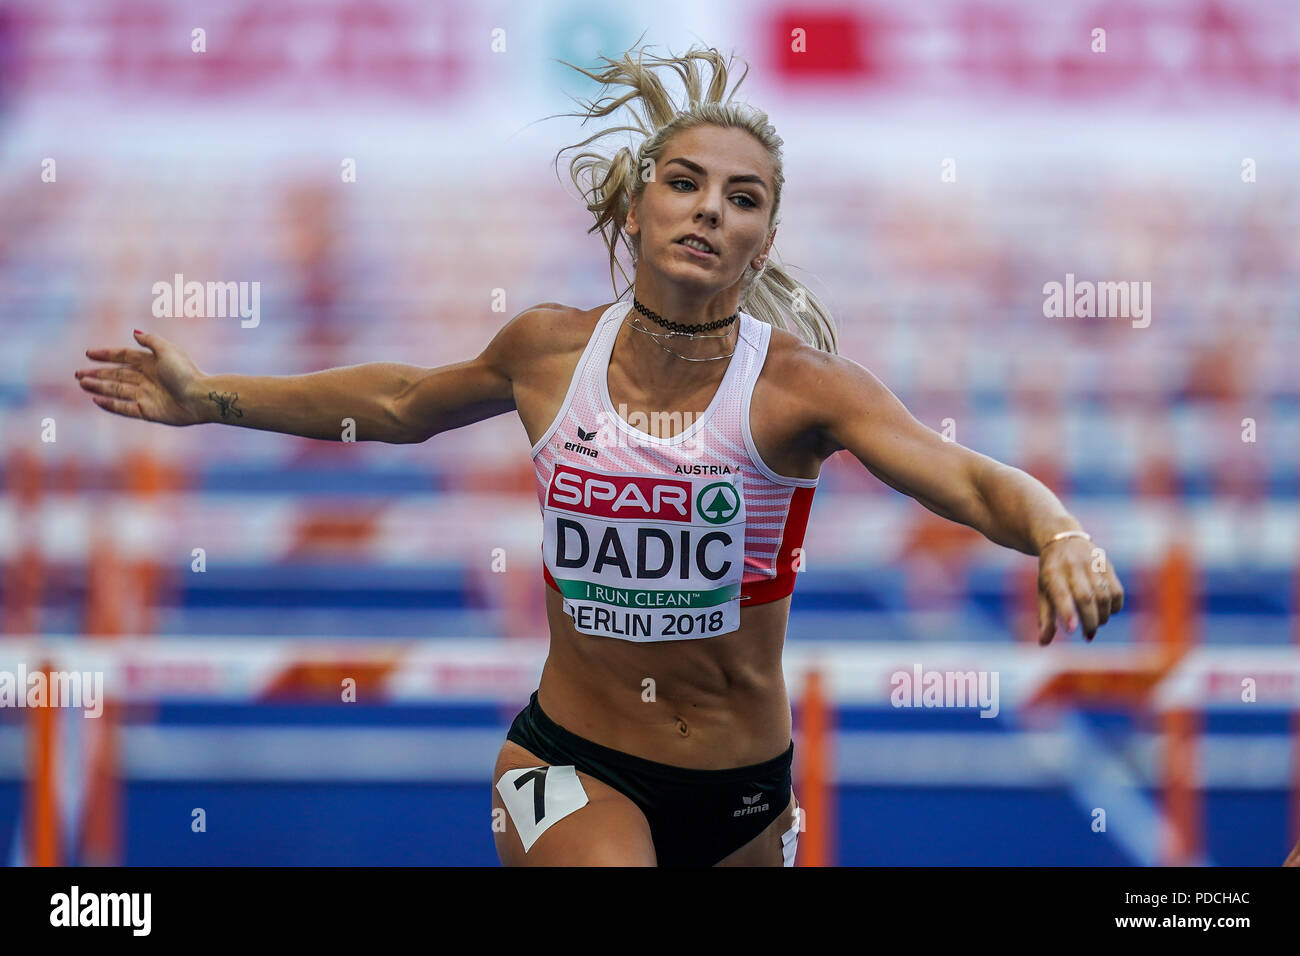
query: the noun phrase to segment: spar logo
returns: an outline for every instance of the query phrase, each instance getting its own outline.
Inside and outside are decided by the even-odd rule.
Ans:
[[[547,506],[605,518],[651,519],[659,521],[691,522],[691,482],[666,478],[629,475],[610,475],[592,472],[561,464],[556,469],[548,493]],[[711,498],[707,504],[715,514],[726,514],[725,519],[704,515],[712,523],[720,523],[734,516],[739,507],[734,490],[727,486],[732,498],[723,497],[715,503]]]
[[[703,487],[696,498],[696,507],[701,516],[711,524],[723,524],[732,520],[740,509],[740,499],[734,486],[726,482],[716,482]]]

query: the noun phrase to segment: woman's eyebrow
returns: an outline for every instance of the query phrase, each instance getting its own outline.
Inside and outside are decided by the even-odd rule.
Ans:
[[[702,176],[707,176],[707,171],[697,163],[684,158],[676,157],[665,162],[664,166],[674,163],[679,163],[694,172]],[[734,175],[728,178],[727,182],[750,182],[758,184],[768,189],[767,183],[759,176],[752,174]]]

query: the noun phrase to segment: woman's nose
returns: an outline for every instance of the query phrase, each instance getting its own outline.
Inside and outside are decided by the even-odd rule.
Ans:
[[[716,224],[718,217],[718,213],[717,206],[711,201],[705,201],[697,211],[697,217],[704,217]]]

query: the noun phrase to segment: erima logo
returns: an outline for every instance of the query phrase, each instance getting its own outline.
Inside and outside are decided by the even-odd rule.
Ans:
[[[565,451],[574,451],[595,459],[600,453],[596,450],[577,443],[566,441],[563,446]],[[578,436],[581,441],[590,441],[596,437],[596,429],[586,433],[579,424],[576,428]]]
[[[746,796],[741,797],[742,801],[746,806],[733,812],[733,817],[738,817],[768,810],[770,806],[770,803],[757,804],[762,796],[762,791],[750,797]]]

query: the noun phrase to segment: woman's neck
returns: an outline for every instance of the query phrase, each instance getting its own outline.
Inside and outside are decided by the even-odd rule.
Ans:
[[[633,308],[628,311],[614,343],[611,360],[618,363],[626,378],[639,388],[656,395],[699,387],[718,380],[725,370],[738,341],[740,318],[721,328],[714,329],[695,338],[672,334]],[[686,324],[680,319],[662,313],[638,297],[638,301],[670,321]],[[725,318],[734,313],[726,313],[719,318]]]

